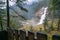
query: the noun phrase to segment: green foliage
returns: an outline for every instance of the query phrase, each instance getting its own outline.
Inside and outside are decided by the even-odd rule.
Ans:
[[[23,7],[22,6],[23,1],[27,1],[25,0],[17,0],[17,2],[16,2],[18,7],[22,10],[26,12],[28,12],[28,10]]]
[[[53,26],[54,24],[53,25],[54,19],[58,18],[59,19],[60,19],[60,15],[59,17],[60,13],[59,10],[60,12],[60,0],[51,0],[50,3],[49,7],[50,11],[50,16],[51,14],[52,20],[51,26],[53,29]],[[60,25],[59,21],[57,24]],[[59,25],[58,28],[59,30]],[[56,12],[57,12],[57,13],[56,14]],[[56,16],[57,16],[58,17],[56,17]]]
[[[56,10],[54,9],[59,10],[60,10],[59,6],[60,8],[60,0],[51,0],[50,3],[50,9],[52,10]]]
[[[58,27],[59,32],[60,30],[60,18],[59,16]]]
[[[2,30],[6,29],[4,28],[6,24],[6,20],[5,22],[6,18],[5,19],[6,14],[6,10],[2,9],[0,9],[0,23],[1,27],[0,25],[1,30]]]
[[[25,0],[17,0],[16,4],[17,3],[20,1],[20,2],[27,1]]]
[[[48,21],[45,17],[44,24],[44,26],[48,26]]]
[[[47,31],[46,28],[47,26],[48,28],[48,22],[47,18],[45,18],[44,23],[44,30]]]
[[[0,27],[1,25],[1,30],[3,30],[7,28],[7,13],[6,9],[0,9],[0,25],[1,23]],[[16,3],[18,7],[22,10],[26,12],[28,12],[28,10],[24,8],[23,7],[18,5],[18,2],[20,1],[21,3],[26,0],[18,0],[17,1]],[[11,24],[9,25],[14,28],[18,26],[19,22],[18,25],[16,22],[12,22],[13,20],[12,18],[14,17],[13,15],[11,19],[11,17],[10,18],[11,20],[10,21]],[[19,16],[17,17],[21,17],[18,19],[23,20],[25,20],[27,19],[23,16],[18,14],[18,12],[16,12],[13,8],[12,10]],[[9,9],[11,9],[10,7]],[[10,11],[9,12],[10,14]],[[20,19],[20,18],[21,18],[22,19]],[[15,20],[16,20],[16,19],[15,18]],[[18,21],[18,20],[17,19],[17,21]]]
[[[13,9],[11,8],[9,9],[11,9],[20,17],[25,20],[28,20],[23,16],[21,15]],[[14,16],[13,15],[13,17],[14,17]]]
[[[30,29],[30,31],[33,31],[33,26],[31,24]]]

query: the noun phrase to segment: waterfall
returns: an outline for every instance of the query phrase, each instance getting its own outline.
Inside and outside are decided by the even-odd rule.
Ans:
[[[48,7],[42,7],[42,9],[40,10],[42,10],[40,14],[42,14],[41,19],[40,17],[39,23],[35,23],[37,22],[34,20],[30,20],[30,22],[25,22],[21,24],[28,25],[32,25],[34,27],[37,25],[43,24],[46,16]]]
[[[44,21],[44,20],[46,16],[48,7],[45,7],[43,13],[44,13],[41,17],[38,24],[36,25],[39,25],[45,22]]]

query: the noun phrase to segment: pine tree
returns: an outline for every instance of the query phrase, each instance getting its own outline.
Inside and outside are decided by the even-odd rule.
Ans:
[[[1,8],[0,8],[0,11],[1,13],[0,13],[1,16],[0,16],[0,26],[1,26],[1,30],[3,30],[4,29],[4,26],[6,27],[7,26],[7,19],[3,19],[5,17],[6,18],[7,15],[7,12],[11,12],[9,11],[10,8],[8,7],[9,9],[6,10],[6,9],[3,9],[1,10]],[[16,14],[23,19],[26,20],[26,18],[24,16],[20,15],[16,11],[12,9]],[[29,11],[21,6],[19,6],[17,5],[18,7],[21,8],[21,10],[28,12]],[[9,26],[12,26],[13,24],[17,24],[15,22],[10,21],[10,16],[9,16],[9,20],[10,22],[9,23],[12,23],[12,25]],[[25,0],[17,0],[16,4],[18,4],[19,1],[22,3],[23,1],[25,1]],[[0,2],[0,5],[2,2]],[[8,6],[10,5],[8,4]],[[2,7],[4,7],[2,6]],[[2,12],[2,11],[4,11]],[[8,0],[9,1],[9,0]],[[7,11],[8,10],[8,11]],[[10,15],[10,14],[9,14]],[[13,16],[12,16],[13,17]],[[14,26],[15,26],[15,25]]]
[[[55,13],[57,9],[59,12],[60,8],[59,9],[60,5],[60,0],[51,0],[50,3],[50,8],[49,6],[50,10],[50,13],[52,18],[52,22],[51,26],[53,26],[53,23],[56,13]],[[60,19],[59,15],[60,15],[58,11],[57,15],[58,13],[57,17],[58,15],[58,19]],[[60,25],[60,23],[57,24]],[[59,25],[58,28],[59,30]]]

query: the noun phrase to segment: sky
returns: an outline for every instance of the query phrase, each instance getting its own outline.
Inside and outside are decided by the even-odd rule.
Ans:
[[[14,6],[12,5],[16,4],[16,0],[12,1],[14,0],[9,0],[9,6]]]

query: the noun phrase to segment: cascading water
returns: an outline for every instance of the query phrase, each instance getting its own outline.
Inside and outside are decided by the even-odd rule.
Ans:
[[[43,13],[45,14],[42,15],[40,20],[38,24],[36,25],[39,25],[45,22],[44,21],[44,20],[46,16],[48,7],[45,7]]]
[[[37,21],[37,24],[35,20],[29,20],[32,22],[25,22],[22,24],[26,25],[30,25],[34,26],[34,27],[38,25],[43,24],[46,16],[48,7],[42,7],[42,9],[40,10],[42,10],[40,14],[44,14],[40,17],[39,24]]]

